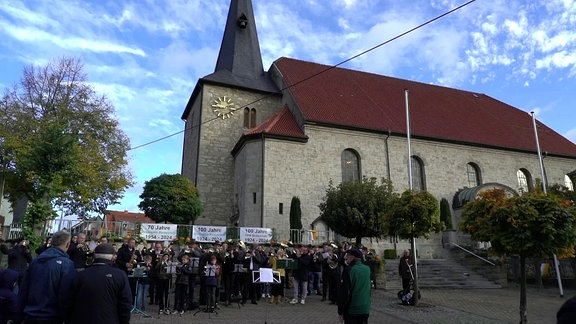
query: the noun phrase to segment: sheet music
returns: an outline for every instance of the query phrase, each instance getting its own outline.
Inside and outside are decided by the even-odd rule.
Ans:
[[[270,268],[261,268],[260,271],[260,282],[265,282],[272,283],[273,281],[273,270]]]

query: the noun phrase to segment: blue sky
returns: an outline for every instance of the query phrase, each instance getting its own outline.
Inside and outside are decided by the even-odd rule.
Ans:
[[[214,71],[230,0],[175,0],[71,1],[67,0],[35,1],[17,1],[3,0],[0,5],[0,89],[9,87],[20,80],[25,65],[42,65],[65,56],[81,58],[89,81],[96,91],[107,96],[116,107],[116,117],[134,147],[181,131],[184,126],[180,116],[198,79]],[[576,115],[574,95],[576,91],[576,2],[572,0],[518,1],[478,0],[458,11],[399,39],[346,63],[344,67],[428,83],[442,85],[486,94],[528,112],[535,111],[538,119],[572,141],[576,143]],[[386,1],[382,0],[296,0],[252,0],[265,70],[276,59],[283,56],[332,65],[339,63],[466,2],[447,0]],[[129,151],[130,168],[135,177],[136,185],[127,191],[121,203],[108,208],[136,212],[144,181],[164,173],[180,173],[183,136],[179,134],[156,143]]]

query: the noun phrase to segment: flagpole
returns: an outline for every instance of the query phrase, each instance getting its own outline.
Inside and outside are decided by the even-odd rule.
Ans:
[[[408,185],[410,190],[413,190],[412,160],[411,147],[411,132],[410,123],[409,100],[409,93],[408,89],[405,89],[406,120],[407,138],[408,160]],[[419,295],[418,279],[418,275],[417,258],[415,237],[411,237],[411,247],[414,260],[414,295],[415,305],[417,305],[420,294]]]
[[[539,140],[539,138],[536,121],[535,114],[532,110],[531,114],[532,116],[533,127],[536,141],[537,151],[540,168],[542,180],[543,191],[546,196],[547,194],[547,181],[545,173],[542,155]],[[553,254],[554,263],[556,272],[557,280],[559,288],[560,293],[560,297],[563,297],[563,289],[560,272],[559,266],[559,262],[556,254]]]

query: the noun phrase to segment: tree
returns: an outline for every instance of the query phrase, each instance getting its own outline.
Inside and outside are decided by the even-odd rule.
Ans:
[[[444,229],[443,223],[439,220],[439,211],[438,202],[436,198],[426,191],[415,192],[411,190],[407,190],[393,200],[390,208],[386,214],[386,222],[389,234],[398,236],[401,238],[410,240],[412,248],[413,256],[416,257],[415,240],[420,237],[428,238],[432,232],[438,233]],[[418,279],[417,273],[414,279],[414,289],[416,296],[419,296]],[[418,302],[419,297],[414,299],[416,305]]]
[[[393,196],[393,188],[390,181],[382,179],[380,184],[377,184],[376,178],[368,178],[364,177],[361,181],[351,181],[340,183],[336,188],[330,180],[323,202],[319,206],[321,212],[319,217],[328,226],[337,233],[346,237],[354,237],[358,247],[361,243],[362,237],[380,237],[386,233],[383,221],[384,215]]]
[[[298,229],[302,229],[301,214],[301,206],[299,197],[294,196],[291,201],[290,210],[290,230]],[[291,231],[290,236],[292,242],[300,242],[301,238],[300,233],[295,232]]]
[[[97,95],[88,83],[79,59],[63,58],[41,67],[25,67],[20,83],[5,91],[0,104],[0,154],[2,158],[2,171],[6,184],[5,191],[13,204],[24,196],[30,203],[23,222],[33,227],[55,217],[54,209],[62,210],[66,215],[77,215],[82,218],[93,212],[104,213],[108,205],[118,202],[126,188],[132,185],[132,177],[128,169],[127,152],[130,146],[127,136],[120,130],[118,122],[113,118],[114,106],[103,96]]]
[[[446,229],[449,230],[453,230],[452,215],[449,203],[447,199],[443,198],[442,198],[440,202],[440,221],[444,224]]]
[[[470,234],[472,239],[478,241],[490,241],[492,249],[498,255],[518,256],[520,261],[520,323],[527,323],[526,282],[526,259],[533,257],[538,258],[555,254],[562,255],[573,254],[574,243],[576,239],[576,208],[567,201],[563,200],[537,192],[526,193],[521,196],[507,197],[504,191],[499,189],[495,189],[481,194],[479,198],[465,205],[460,228],[465,232]]]
[[[143,193],[139,196],[142,200],[138,206],[145,214],[156,222],[173,223],[177,224],[192,223],[199,217],[203,210],[197,189],[189,179],[179,174],[163,174],[145,182]]]

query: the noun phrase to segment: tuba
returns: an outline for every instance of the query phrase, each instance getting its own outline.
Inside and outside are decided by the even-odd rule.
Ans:
[[[333,253],[330,257],[329,261],[328,259],[328,264],[329,268],[333,270],[337,268],[338,266],[338,258],[337,254]]]

